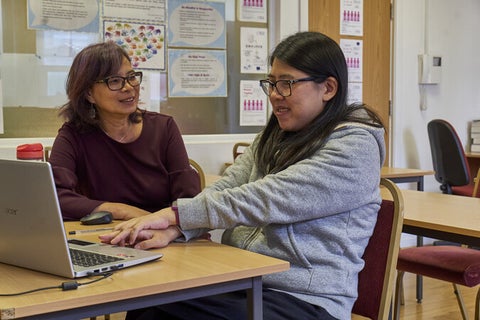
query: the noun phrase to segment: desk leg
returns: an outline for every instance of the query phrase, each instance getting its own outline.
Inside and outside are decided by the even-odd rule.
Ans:
[[[416,291],[417,303],[421,303],[423,298],[423,279],[421,275],[416,275]],[[420,191],[424,191],[424,178],[425,177],[421,176],[417,183],[417,190]],[[423,246],[423,237],[421,236],[417,236],[417,247],[422,246]]]
[[[253,320],[263,320],[263,303],[262,280],[262,276],[258,277],[252,277],[252,288],[247,290],[247,299],[248,319]]]

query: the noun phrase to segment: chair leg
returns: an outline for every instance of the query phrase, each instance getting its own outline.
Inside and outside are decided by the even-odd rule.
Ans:
[[[457,284],[453,283],[452,283],[454,290],[454,292],[457,298],[458,303],[462,316],[463,320],[468,320],[468,314],[466,310],[462,295]]]
[[[400,309],[401,301],[403,297],[403,277],[405,273],[405,272],[401,271],[397,271],[397,275],[394,298],[394,320],[399,320],[400,318]]]
[[[477,292],[476,299],[475,307],[475,311],[474,320],[480,320],[480,288]]]

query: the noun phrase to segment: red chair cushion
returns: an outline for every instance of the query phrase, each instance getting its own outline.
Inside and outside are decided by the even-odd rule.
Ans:
[[[472,197],[474,186],[475,185],[470,184],[469,185],[461,186],[452,186],[452,194],[457,195]]]
[[[400,250],[397,264],[397,270],[403,271],[455,283],[466,286],[471,287],[475,286],[480,283],[480,251],[463,247],[449,246],[425,246],[421,247],[404,248]]]
[[[358,292],[358,297],[353,308],[353,313],[375,320],[378,319],[378,315],[379,311],[385,274],[391,235],[392,232],[394,212],[394,205],[393,201],[387,200],[383,200],[379,211],[375,228],[363,255],[365,263],[364,269],[359,273]]]

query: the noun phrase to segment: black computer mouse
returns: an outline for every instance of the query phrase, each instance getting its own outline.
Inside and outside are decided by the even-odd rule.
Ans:
[[[111,212],[105,211],[100,211],[87,215],[80,219],[80,222],[85,225],[92,225],[107,224],[112,222],[113,218],[113,216]]]

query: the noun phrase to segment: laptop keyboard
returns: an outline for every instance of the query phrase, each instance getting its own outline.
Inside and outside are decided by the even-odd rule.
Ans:
[[[84,267],[90,267],[104,264],[106,263],[118,261],[124,259],[116,257],[104,255],[102,254],[83,251],[70,248],[70,254],[74,265],[78,265]]]

